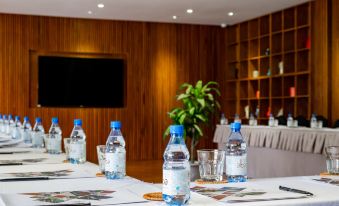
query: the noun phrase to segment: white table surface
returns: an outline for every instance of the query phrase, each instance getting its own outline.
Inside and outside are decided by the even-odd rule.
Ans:
[[[128,202],[128,197],[132,194],[137,198],[141,199],[144,194],[150,192],[161,192],[161,185],[148,183],[143,182],[130,177],[120,180],[107,180],[103,177],[94,177],[92,178],[60,179],[40,181],[20,182],[0,182],[0,194],[3,200],[1,206],[7,206],[18,205],[5,198],[9,195],[14,195],[18,193],[37,192],[46,192],[102,189],[118,190],[120,189],[130,193],[122,194],[118,196]],[[251,205],[335,205],[339,205],[339,186],[332,185],[315,181],[311,178],[319,178],[318,175],[313,177],[292,177],[284,178],[262,179],[255,179],[245,183],[235,183],[219,185],[199,185],[209,187],[221,187],[225,186],[236,187],[258,188],[271,191],[278,191],[279,185],[287,186],[293,188],[304,190],[313,193],[315,197],[304,199],[285,200],[273,201],[269,201],[246,203],[230,203],[222,202],[191,192],[191,199],[189,205]],[[82,165],[77,165],[78,169],[94,175],[100,170],[97,165],[88,162]],[[20,173],[20,166],[0,166],[0,174],[8,170],[12,171],[17,169]],[[164,205],[164,203],[151,201],[146,203],[136,204],[134,205]],[[19,159],[22,157],[13,153],[12,155],[0,155],[3,160],[7,156],[13,159],[16,155]],[[46,168],[55,168],[56,164],[42,164]],[[59,159],[64,156],[52,155],[48,158],[54,158]],[[26,170],[30,165],[25,164]],[[190,185],[195,187],[195,182]],[[40,152],[35,152],[34,155],[36,155]],[[47,155],[41,154],[45,157]],[[33,167],[38,165],[31,165]]]

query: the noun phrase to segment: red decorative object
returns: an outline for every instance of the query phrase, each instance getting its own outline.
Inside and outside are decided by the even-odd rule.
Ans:
[[[260,97],[260,91],[258,89],[256,92],[256,98],[259,99]]]
[[[295,92],[295,87],[290,87],[290,97],[295,97],[296,91]]]
[[[306,44],[306,48],[309,49],[311,48],[311,38],[309,37],[307,37]]]
[[[266,114],[267,117],[270,117],[271,111],[270,107],[269,106]]]

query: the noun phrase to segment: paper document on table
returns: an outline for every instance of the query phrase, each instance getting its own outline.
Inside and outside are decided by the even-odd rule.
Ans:
[[[141,197],[135,195],[129,191],[123,188],[117,190],[106,188],[107,189],[85,190],[64,191],[48,192],[43,192],[11,194],[0,194],[6,206],[10,206],[23,205],[27,206],[40,205],[47,205],[68,204],[85,203],[89,203],[92,205],[101,205],[118,204],[144,202],[146,203],[147,201]]]
[[[197,193],[211,198],[218,201],[227,202],[249,202],[264,201],[268,201],[288,199],[295,199],[304,198],[308,197],[304,194],[301,194],[289,192],[281,191],[278,189],[273,189],[271,190],[266,188],[264,189],[246,185],[246,187],[236,186],[196,186],[191,188],[191,190]]]
[[[62,179],[69,178],[82,178],[95,177],[95,175],[89,171],[87,171],[85,165],[74,165],[66,163],[61,164],[57,164],[35,165],[31,165],[13,166],[1,168],[0,175],[0,180],[4,179],[17,178],[22,178],[45,177],[49,177],[53,179],[64,178]]]
[[[62,164],[65,159],[65,155],[53,155],[45,153],[32,153],[18,152],[20,153],[15,153],[15,155],[11,154],[1,154],[0,157],[0,164],[21,163],[24,165],[29,164]]]
[[[304,194],[301,194],[289,192],[280,191],[282,192],[277,191],[273,191],[253,190],[245,190],[235,194],[227,197],[222,200],[222,201],[229,202],[251,202],[268,201],[281,200],[294,199],[307,198],[308,196]]]

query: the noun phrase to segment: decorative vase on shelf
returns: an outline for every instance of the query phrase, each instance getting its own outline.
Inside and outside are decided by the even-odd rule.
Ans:
[[[281,76],[284,72],[284,66],[283,61],[280,61],[278,65],[279,69],[279,73]]]

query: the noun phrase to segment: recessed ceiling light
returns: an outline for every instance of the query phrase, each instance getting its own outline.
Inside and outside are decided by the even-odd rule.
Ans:
[[[234,12],[228,12],[228,16],[233,16],[234,14]]]
[[[89,9],[88,14],[92,14],[92,10],[91,12]]]
[[[104,4],[101,3],[97,5],[99,9],[100,8],[104,8]]]
[[[222,28],[226,28],[224,27],[228,26],[224,23],[222,23],[221,26]]]
[[[194,13],[193,12],[193,9],[187,9],[186,12],[190,14]]]
[[[177,19],[177,16],[173,15],[175,16],[172,16],[173,19]]]

